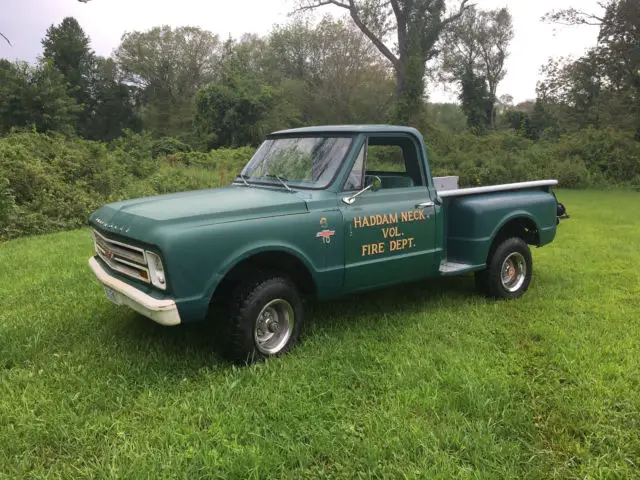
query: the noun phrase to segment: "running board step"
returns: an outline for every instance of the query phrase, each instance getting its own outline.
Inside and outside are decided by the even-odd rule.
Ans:
[[[461,274],[477,270],[479,268],[475,265],[444,260],[440,265],[440,274],[444,276],[455,275]]]

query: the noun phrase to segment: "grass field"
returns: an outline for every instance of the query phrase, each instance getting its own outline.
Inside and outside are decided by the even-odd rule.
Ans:
[[[534,252],[535,275],[530,291],[520,301],[492,302],[474,294],[472,277],[431,281],[312,306],[302,344],[286,357],[246,368],[231,367],[212,351],[211,338],[217,333],[206,326],[163,328],[107,301],[85,264],[93,250],[88,229],[0,244],[0,478],[312,478],[617,478],[640,477],[640,194],[629,192],[560,192],[573,218],[563,223],[554,244]]]

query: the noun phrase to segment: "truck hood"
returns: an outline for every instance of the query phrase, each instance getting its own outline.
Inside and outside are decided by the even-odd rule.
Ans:
[[[110,204],[104,206],[89,217],[89,222],[104,230],[111,231],[135,238],[143,235],[145,231],[167,224],[189,223],[195,226],[199,225],[303,213],[307,213],[307,205],[299,193],[260,187],[229,186],[220,188],[185,192],[128,200]]]

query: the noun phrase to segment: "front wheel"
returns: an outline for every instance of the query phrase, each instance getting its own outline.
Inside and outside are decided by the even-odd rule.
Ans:
[[[501,242],[489,257],[486,269],[476,274],[476,283],[478,290],[487,295],[496,298],[513,299],[522,296],[527,290],[531,282],[533,270],[532,257],[529,247],[524,240],[518,237],[512,237]]]
[[[290,350],[298,341],[302,327],[303,317],[303,309],[300,295],[296,287],[288,278],[275,274],[259,274],[245,282],[233,293],[233,299],[225,319],[225,337],[223,341],[227,355],[234,361],[250,363],[269,357],[280,355]]]

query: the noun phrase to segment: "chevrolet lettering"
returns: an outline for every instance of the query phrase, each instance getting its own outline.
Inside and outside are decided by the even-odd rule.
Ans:
[[[89,217],[96,254],[88,262],[109,300],[166,326],[206,320],[217,323],[216,338],[224,352],[231,358],[245,363],[285,353],[297,343],[304,324],[303,296],[323,300],[431,277],[474,274],[479,292],[496,299],[514,299],[523,295],[531,285],[533,266],[530,246],[541,247],[554,241],[560,218],[567,218],[563,204],[558,203],[552,189],[558,182],[547,180],[459,189],[455,177],[432,178],[423,138],[417,130],[405,127],[360,125],[302,128],[271,133],[230,186],[123,201],[103,206]],[[435,189],[436,183],[450,189]]]

